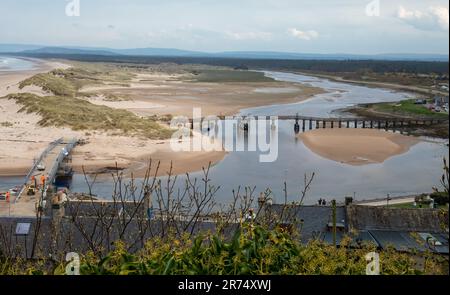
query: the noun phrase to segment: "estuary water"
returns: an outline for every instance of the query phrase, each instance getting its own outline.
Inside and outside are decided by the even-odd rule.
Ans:
[[[24,59],[10,57],[0,56],[0,73],[2,72],[17,71],[29,70],[34,68],[34,64],[32,61]]]
[[[269,124],[264,132],[273,136],[278,140],[278,156],[275,162],[260,163],[261,152],[238,151],[229,153],[224,160],[211,168],[209,177],[212,185],[221,186],[215,198],[217,203],[226,204],[231,201],[233,191],[240,187],[255,187],[256,194],[269,188],[273,191],[275,202],[284,202],[284,182],[287,182],[287,194],[290,201],[296,201],[303,186],[304,174],[309,175],[314,172],[316,176],[305,201],[308,204],[315,204],[320,199],[343,201],[346,196],[356,196],[357,200],[367,200],[385,197],[386,195],[397,196],[426,192],[430,192],[433,186],[438,186],[442,171],[442,158],[449,153],[447,142],[442,140],[424,138],[407,152],[390,158],[383,163],[358,166],[353,166],[326,159],[309,150],[295,134],[293,121],[280,121],[276,129],[272,129]],[[275,105],[242,110],[241,115],[301,115],[319,117],[340,117],[338,110],[358,104],[365,103],[398,101],[415,97],[410,94],[329,81],[325,79],[294,74],[275,72],[265,72],[266,75],[277,80],[311,85],[325,89],[327,93],[317,95],[303,102],[285,105]],[[107,179],[98,179],[92,192],[105,199],[112,195],[112,181]],[[74,175],[71,190],[78,192],[88,191],[83,175]],[[233,135],[234,140],[248,142],[248,137],[252,138],[255,132],[260,136],[262,131],[251,129],[247,135],[241,130],[237,130]],[[22,179],[16,177],[0,178],[0,188],[22,183]],[[185,176],[179,176],[176,188],[183,188]],[[190,173],[191,178],[203,179],[203,172]]]
[[[295,136],[294,122],[279,121],[277,131],[272,131],[268,123],[269,132],[278,137],[278,157],[275,162],[265,163],[260,162],[261,151],[252,152],[246,151],[229,153],[224,160],[210,169],[211,184],[220,187],[215,200],[222,204],[230,202],[233,190],[246,187],[256,187],[256,193],[270,188],[273,192],[275,201],[282,202],[284,198],[284,182],[287,183],[289,201],[297,200],[304,181],[304,175],[315,172],[316,176],[305,202],[313,205],[319,198],[342,201],[347,196],[356,196],[356,199],[373,199],[383,197],[387,195],[398,196],[432,191],[432,186],[438,186],[441,174],[442,159],[449,151],[445,141],[433,139],[425,139],[411,148],[407,153],[393,157],[381,164],[372,164],[361,166],[352,166],[323,158],[310,150]],[[275,72],[266,72],[266,75],[277,80],[307,84],[325,89],[327,93],[314,96],[310,99],[299,103],[284,105],[275,105],[242,110],[241,115],[301,115],[319,117],[339,117],[339,109],[363,103],[398,101],[415,97],[411,94],[396,92],[385,89],[373,88],[334,82],[324,79],[294,74]],[[111,181],[100,181],[93,190],[100,196],[111,196]],[[79,175],[74,178],[74,190],[86,190],[84,178]],[[239,141],[249,141],[240,129],[233,136]],[[192,178],[202,179],[203,172],[190,173]],[[183,187],[185,176],[178,176],[178,188]],[[252,137],[255,132],[260,136],[260,132],[250,129],[248,137]]]

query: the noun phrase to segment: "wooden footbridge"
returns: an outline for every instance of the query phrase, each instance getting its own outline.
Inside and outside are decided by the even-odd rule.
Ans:
[[[303,131],[321,128],[359,128],[382,129],[396,130],[408,127],[429,126],[442,123],[448,121],[448,119],[425,118],[417,119],[391,118],[321,118],[313,117],[291,116],[280,116],[278,120],[288,120],[295,121],[294,128],[296,132],[300,132],[300,126]]]
[[[247,121],[253,119],[261,119],[269,121],[275,120],[288,121],[294,122],[294,129],[296,133],[299,133],[301,129],[303,132],[310,130],[321,128],[365,128],[378,129],[399,130],[407,127],[430,126],[450,121],[448,118],[416,118],[412,119],[402,118],[341,118],[326,118],[302,116],[298,115],[286,116],[250,116],[233,116],[227,117],[223,116],[215,117],[218,120],[242,120]],[[209,120],[213,120],[212,117],[201,118],[200,121]],[[192,129],[194,120],[190,119]],[[248,129],[248,122],[247,125],[244,129]]]
[[[67,170],[65,165],[70,158],[70,154],[79,141],[76,139],[67,139],[61,138],[51,143],[35,162],[29,173],[25,178],[24,184],[11,205],[10,211],[10,215],[19,216],[32,216],[36,214],[36,209],[42,206],[48,190],[54,183],[58,175],[64,174]]]

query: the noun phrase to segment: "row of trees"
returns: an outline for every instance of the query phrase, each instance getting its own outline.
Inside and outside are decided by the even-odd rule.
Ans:
[[[174,63],[179,64],[202,64],[215,66],[242,67],[254,69],[278,70],[326,72],[336,73],[337,72],[355,72],[362,69],[372,71],[376,73],[397,72],[414,73],[446,75],[448,78],[449,70],[449,62],[425,61],[407,61],[379,60],[341,60],[331,58],[327,60],[317,59],[316,60],[308,59],[301,60],[265,59],[229,58],[209,57],[160,57],[138,56],[112,56],[92,55],[70,54],[43,54],[29,54],[30,56],[42,58],[57,58],[70,59],[79,61],[96,62],[130,63],[142,65],[149,64]]]

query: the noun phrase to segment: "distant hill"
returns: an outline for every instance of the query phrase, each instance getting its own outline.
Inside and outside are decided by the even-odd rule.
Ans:
[[[72,55],[76,54],[83,55],[99,55],[106,56],[104,55],[111,56],[117,55],[119,54],[109,51],[104,50],[100,50],[90,49],[92,50],[84,49],[67,48],[59,47],[45,47],[36,49],[29,50],[25,50],[20,53],[29,54],[63,54]]]
[[[295,53],[273,52],[260,52],[256,51],[254,52],[250,51],[248,52],[224,52],[215,54],[215,56],[220,57],[238,58],[269,59],[305,60],[386,60],[409,61],[449,61],[449,55],[421,54],[390,54],[368,55],[344,54],[315,54]]]
[[[0,53],[12,53],[21,52],[27,50],[33,50],[38,49],[43,47],[41,46],[35,45],[31,45],[13,44],[0,44]]]
[[[209,54],[205,53],[193,51],[189,51],[176,49],[166,48],[137,48],[135,49],[110,49],[110,51],[123,55],[138,56],[179,56],[183,57],[192,56],[204,56]]]
[[[49,54],[62,55],[90,55],[111,56],[118,55],[122,56],[179,57],[225,58],[244,59],[266,59],[289,60],[376,60],[409,61],[438,61],[449,62],[449,56],[436,54],[390,54],[368,55],[344,54],[319,54],[297,53],[283,52],[261,51],[237,51],[210,53],[175,49],[171,48],[141,48],[117,49],[98,47],[78,47],[68,46],[58,47],[30,45],[6,44],[0,44],[0,53],[21,53],[29,55]]]

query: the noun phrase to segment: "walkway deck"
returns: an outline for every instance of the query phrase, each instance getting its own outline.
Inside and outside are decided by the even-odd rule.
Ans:
[[[13,197],[10,203],[3,202],[0,206],[0,215],[20,216],[24,217],[35,216],[37,206],[43,200],[43,192],[47,190],[48,186],[53,184],[56,178],[58,170],[66,157],[69,155],[77,143],[77,139],[72,139],[68,140],[63,138],[51,143],[35,163],[26,177],[22,188],[15,198]],[[38,186],[38,189],[35,195],[29,196],[28,194],[28,187],[34,185],[33,175]],[[47,180],[43,189],[40,178],[43,174]],[[39,170],[39,166],[44,169]]]

